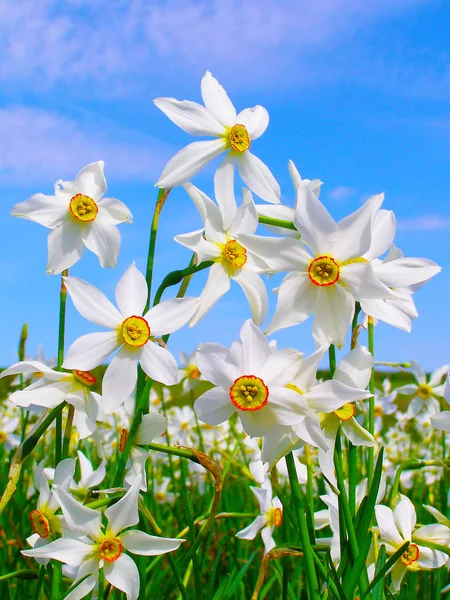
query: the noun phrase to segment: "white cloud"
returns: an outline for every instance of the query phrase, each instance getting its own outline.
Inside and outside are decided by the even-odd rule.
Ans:
[[[350,198],[356,194],[356,189],[352,187],[346,186],[338,186],[331,190],[328,194],[328,198],[333,201],[339,202],[344,201]]]
[[[107,176],[115,180],[128,181],[132,180],[147,181],[155,181],[160,173],[166,161],[173,153],[173,149],[156,139],[103,122],[99,124],[89,119],[81,124],[59,114],[39,109],[16,106],[0,109],[0,181],[16,184],[54,180],[58,178],[73,178],[79,169],[89,162],[101,159],[105,160]]]
[[[397,220],[397,226],[399,230],[406,231],[433,231],[450,229],[450,219],[446,217],[436,214],[425,214],[410,218],[406,218]]]
[[[227,86],[235,89],[253,85],[259,80],[285,86],[294,84],[307,75],[317,81],[317,65],[314,60],[321,48],[341,43],[355,31],[423,4],[427,0],[315,0],[281,0],[275,4],[272,0],[154,0],[147,2],[140,0],[64,0],[0,0],[0,80],[7,84],[33,86],[37,89],[54,89],[57,84],[63,83],[80,98],[130,91],[157,83],[160,77],[176,72],[178,78],[185,76],[186,69],[197,74],[208,67],[227,77]],[[96,87],[85,87],[86,82],[96,82]],[[327,52],[327,64],[331,57]]]

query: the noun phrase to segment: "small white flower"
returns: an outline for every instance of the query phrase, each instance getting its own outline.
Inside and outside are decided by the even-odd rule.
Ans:
[[[250,487],[258,502],[261,514],[248,526],[242,530],[235,534],[238,539],[253,540],[260,531],[265,548],[265,554],[275,547],[275,542],[273,538],[273,533],[274,529],[282,524],[283,514],[283,508],[281,502],[278,497],[272,498],[272,487],[269,479],[266,479],[260,488]]]
[[[100,364],[115,351],[119,350],[107,368],[103,378],[102,393],[106,413],[112,413],[132,395],[137,382],[137,366],[138,362],[149,377],[166,385],[173,385],[177,383],[178,371],[176,360],[167,349],[154,342],[154,339],[177,330],[187,323],[198,307],[198,298],[168,299],[151,308],[143,315],[148,295],[148,288],[144,277],[133,262],[118,283],[116,289],[116,298],[118,309],[96,288],[83,280],[73,277],[68,277],[64,279],[68,292],[80,314],[93,323],[110,329],[110,332],[91,333],[77,339],[68,350],[63,363],[64,368],[92,369]]]
[[[443,411],[438,414],[431,416],[431,422],[433,426],[440,430],[450,433],[450,411]],[[447,374],[445,381],[443,393],[444,398],[448,405],[450,402],[450,374]]]
[[[223,153],[227,153],[218,171],[218,178],[227,181],[229,186],[233,187],[234,166],[237,161],[239,172],[243,180],[252,191],[268,202],[279,203],[280,188],[267,166],[249,151],[252,142],[263,134],[269,124],[269,116],[265,108],[260,105],[241,111],[238,115],[226,92],[216,79],[207,71],[201,82],[201,89],[204,106],[192,101],[179,101],[172,98],[159,98],[154,101],[157,107],[161,109],[169,119],[185,131],[196,136],[214,136],[215,140],[192,143],[177,153],[165,167],[156,185],[165,188],[173,187],[186,182],[209,162]]]
[[[423,409],[434,414],[439,412],[440,408],[440,404],[439,399],[444,395],[444,387],[442,380],[447,374],[449,370],[449,365],[444,365],[433,372],[429,378],[428,377],[418,362],[414,360],[410,360],[411,370],[414,376],[415,382],[395,389],[397,393],[408,395],[414,395],[408,409],[407,414],[410,419],[414,417]]]
[[[55,184],[55,196],[36,194],[25,201],[14,206],[11,215],[20,217],[34,221],[52,230],[48,239],[48,258],[47,273],[56,274],[71,267],[81,258],[85,246],[99,257],[101,267],[112,267],[116,266],[120,245],[120,234],[116,226],[123,222],[132,223],[132,216],[128,208],[119,200],[111,198],[103,198],[107,188],[103,170],[105,162],[99,161],[88,165],[81,170],[73,182],[58,180]]]

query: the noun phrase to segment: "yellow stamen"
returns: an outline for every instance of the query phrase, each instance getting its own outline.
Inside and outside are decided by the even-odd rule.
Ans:
[[[147,322],[144,318],[137,316],[131,316],[123,321],[121,328],[122,337],[124,342],[129,345],[135,347],[140,347],[146,344],[150,337],[150,328]]]
[[[95,201],[91,198],[82,194],[77,194],[70,199],[69,208],[70,212],[75,219],[82,222],[89,222],[94,221],[98,213],[98,207]]]
[[[308,270],[308,275],[313,284],[320,286],[330,286],[338,282],[340,275],[339,265],[331,256],[320,256],[311,261]]]
[[[257,411],[264,407],[267,403],[269,396],[269,390],[262,379],[253,375],[246,375],[238,378],[231,387],[229,393],[231,401],[239,410],[246,411]]]
[[[108,562],[114,562],[119,558],[122,553],[123,549],[121,542],[115,538],[109,538],[104,540],[101,544],[99,548],[100,557],[104,560]]]
[[[404,565],[409,566],[418,560],[419,556],[419,549],[417,545],[415,544],[410,544],[406,551],[402,554],[401,559],[401,561]]]
[[[425,384],[423,384],[419,386],[417,394],[420,398],[425,399],[429,399],[432,395],[432,389],[429,385]]]
[[[245,126],[241,124],[235,124],[230,130],[228,136],[230,145],[236,152],[241,153],[248,150],[250,148],[251,142],[250,137],[247,130]]]
[[[245,248],[235,240],[229,240],[225,245],[223,249],[223,254],[226,260],[232,265],[237,268],[242,268],[246,264],[247,260],[247,252]]]

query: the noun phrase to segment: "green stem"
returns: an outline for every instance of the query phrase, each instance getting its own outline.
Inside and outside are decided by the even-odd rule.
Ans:
[[[154,299],[153,306],[157,305],[161,300],[161,298],[165,290],[169,287],[176,285],[181,282],[184,278],[192,276],[192,275],[213,265],[215,261],[206,261],[199,264],[200,265],[191,264],[184,269],[174,271],[170,273],[164,278],[157,291]]]
[[[151,443],[143,445],[146,449],[153,450],[161,452],[168,454],[177,456],[188,459],[195,462],[200,463],[193,451],[186,449],[174,447],[167,445],[160,444],[154,443]]]
[[[65,429],[63,442],[62,455],[63,459],[68,457],[69,453],[69,449],[72,429],[73,420],[74,416],[74,407],[70,404],[67,415],[66,425]]]
[[[372,395],[369,399],[368,430],[370,434],[374,435],[375,409],[375,370],[372,366],[371,372],[371,376],[369,384],[369,390]],[[368,463],[367,467],[368,481],[368,486],[370,486],[373,477],[375,457],[374,452],[374,447],[370,446],[368,449]],[[368,349],[374,358],[374,326],[373,319],[370,315],[368,318]]]
[[[159,223],[159,217],[165,202],[171,190],[170,188],[165,191],[162,187],[158,192],[151,228],[147,259],[146,274],[146,279],[148,291],[148,297],[144,313],[146,313],[150,305],[150,301],[152,282],[156,241]]]
[[[282,220],[259,215],[258,218],[259,223],[273,226],[292,230],[297,231],[294,223],[290,221]]]
[[[286,456],[286,461],[295,509],[297,517],[301,543],[304,555],[307,581],[308,581],[309,595],[310,600],[319,600],[320,596],[317,576],[314,564],[314,552],[311,545],[309,535],[301,491],[297,475],[293,454],[290,451]]]
[[[330,377],[331,379],[334,375],[336,368],[336,349],[335,345],[330,345],[328,352],[329,356],[329,361]]]
[[[67,269],[62,272],[61,277],[60,297],[59,314],[58,352],[57,355],[57,370],[61,370],[64,359],[65,323],[67,292],[63,277],[68,277],[68,271]],[[62,412],[56,415],[55,432],[55,468],[62,458]]]
[[[51,600],[60,600],[61,596],[60,590],[62,581],[62,563],[54,560],[52,579],[51,596]]]
[[[44,580],[46,568],[44,565],[41,565],[39,571],[38,580],[35,587],[33,599],[35,600],[39,600]]]

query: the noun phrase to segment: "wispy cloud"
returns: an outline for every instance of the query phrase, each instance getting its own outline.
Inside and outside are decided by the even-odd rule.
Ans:
[[[399,219],[397,222],[398,229],[404,231],[431,231],[446,230],[450,229],[450,218],[436,214],[427,214],[409,218]]]
[[[89,162],[101,159],[105,160],[107,172],[116,180],[155,181],[166,161],[173,153],[173,149],[158,140],[133,131],[128,131],[114,126],[103,127],[89,120],[81,124],[59,114],[39,109],[16,106],[0,109],[0,181],[16,184],[45,181],[60,178],[70,178],[76,175],[76,170]]]
[[[328,199],[332,201],[338,202],[342,202],[352,197],[356,194],[357,190],[355,188],[347,186],[337,186],[328,193]]]
[[[346,35],[425,3],[427,0],[392,0],[388,2],[351,0],[282,0],[276,3],[271,0],[156,0],[149,2],[138,0],[98,0],[94,2],[83,0],[39,0],[0,0],[0,80],[7,84],[34,86],[40,89],[51,89],[63,82],[81,98],[101,95],[112,91],[125,93],[136,88],[147,87],[152,78],[176,72],[180,75],[203,72],[207,66],[227,77],[234,88],[242,88],[257,81],[276,80],[278,85],[310,75],[312,79],[317,79],[317,71],[311,61],[322,48],[335,44],[342,45]],[[78,87],[88,82],[97,82],[96,88]]]

